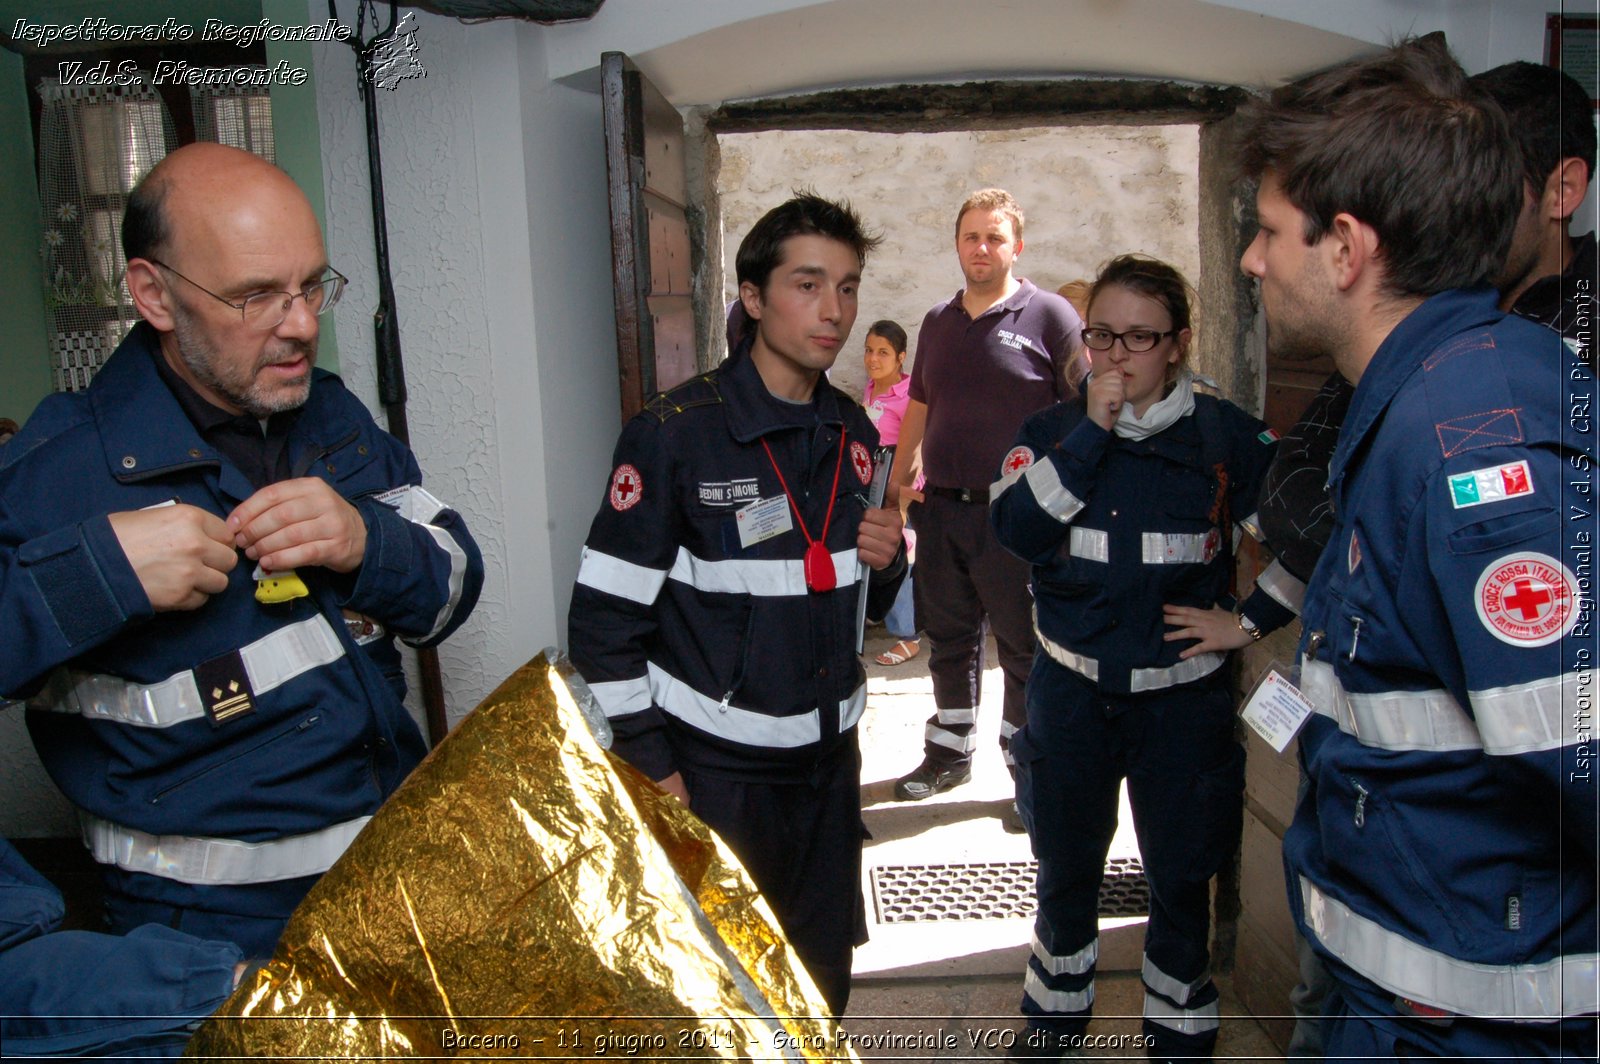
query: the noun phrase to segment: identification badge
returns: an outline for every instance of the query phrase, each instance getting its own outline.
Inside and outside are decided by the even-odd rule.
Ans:
[[[748,548],[792,530],[793,520],[787,499],[782,495],[753,503],[738,510],[735,516],[741,548]]]
[[[1314,707],[1299,690],[1275,668],[1269,668],[1242,709],[1241,716],[1248,725],[1278,753],[1282,753],[1314,711]]]

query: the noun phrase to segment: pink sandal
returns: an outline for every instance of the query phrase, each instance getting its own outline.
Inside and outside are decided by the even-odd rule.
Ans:
[[[917,656],[920,651],[920,641],[915,639],[904,639],[897,642],[894,647],[876,656],[874,660],[880,665],[893,666],[901,664]]]

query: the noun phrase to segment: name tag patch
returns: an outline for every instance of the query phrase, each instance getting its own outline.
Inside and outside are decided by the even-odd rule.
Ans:
[[[759,483],[755,477],[724,482],[700,482],[697,486],[697,498],[701,504],[710,506],[727,507],[743,504],[760,499]]]
[[[1518,496],[1534,494],[1534,489],[1527,461],[1482,468],[1450,477],[1448,481],[1453,508],[1457,509],[1484,504]]]

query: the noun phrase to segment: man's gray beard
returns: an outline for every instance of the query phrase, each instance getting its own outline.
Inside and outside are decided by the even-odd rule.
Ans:
[[[309,398],[310,382],[309,366],[314,365],[315,347],[299,341],[291,341],[290,345],[298,352],[307,356],[308,372],[303,384],[292,391],[281,391],[276,395],[267,395],[255,378],[260,366],[253,367],[250,382],[242,391],[222,379],[214,368],[220,363],[219,353],[185,310],[180,307],[174,311],[174,328],[180,358],[196,379],[254,418],[264,419],[275,413],[285,412],[302,406]]]

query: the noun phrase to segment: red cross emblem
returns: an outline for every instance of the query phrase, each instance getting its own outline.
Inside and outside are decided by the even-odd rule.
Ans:
[[[850,455],[854,471],[863,485],[869,484],[872,478],[874,465],[872,458],[866,446],[858,441],[852,441],[850,448]]]
[[[613,474],[609,494],[609,501],[613,508],[620,512],[628,510],[639,502],[642,496],[642,479],[637,469],[629,464],[622,464],[617,467]]]
[[[1035,457],[1031,449],[1025,446],[1017,446],[1006,455],[1002,463],[1002,474],[1006,475],[1020,472],[1027,469],[1034,463]]]
[[[1573,575],[1559,561],[1546,555],[1528,552],[1505,556],[1491,563],[1478,580],[1475,593],[1475,606],[1481,622],[1501,641],[1520,646],[1541,646],[1558,640],[1577,620],[1573,590],[1576,585]]]

